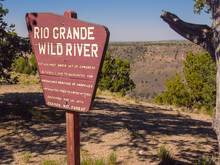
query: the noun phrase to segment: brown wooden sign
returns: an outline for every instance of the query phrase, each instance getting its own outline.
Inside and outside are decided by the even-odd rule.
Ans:
[[[32,46],[37,62],[45,100],[47,105],[50,106],[73,111],[86,112],[90,109],[96,89],[97,79],[102,63],[108,42],[109,37],[109,33],[106,27],[82,21],[76,19],[74,13],[66,12],[64,16],[48,13],[28,13],[26,16],[27,25]]]

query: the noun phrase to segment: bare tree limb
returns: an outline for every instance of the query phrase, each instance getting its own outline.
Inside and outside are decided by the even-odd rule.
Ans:
[[[167,23],[168,23],[171,28],[179,34],[185,38],[198,45],[199,45],[208,51],[211,55],[214,60],[215,60],[215,49],[214,49],[212,40],[213,38],[213,30],[207,25],[202,25],[189,23],[185,22],[178,17],[176,15],[169,12],[164,11],[161,15],[161,18]]]

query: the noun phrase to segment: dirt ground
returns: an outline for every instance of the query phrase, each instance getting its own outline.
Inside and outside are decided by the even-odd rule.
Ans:
[[[176,160],[178,160],[178,164],[193,164],[200,156],[216,156],[217,152],[217,143],[216,136],[211,127],[211,118],[205,115],[199,114],[192,114],[158,106],[152,105],[147,103],[117,98],[109,96],[97,96],[92,111],[88,113],[84,113],[80,115],[81,125],[81,148],[82,152],[86,151],[93,157],[104,157],[114,151],[117,156],[118,164],[123,165],[151,165],[158,164],[159,160],[157,154],[159,147],[163,145],[167,146]],[[65,149],[66,145],[65,138],[65,114],[63,111],[49,108],[44,105],[43,97],[40,86],[36,85],[15,85],[11,86],[0,86],[0,164],[42,164],[43,160],[65,160]]]

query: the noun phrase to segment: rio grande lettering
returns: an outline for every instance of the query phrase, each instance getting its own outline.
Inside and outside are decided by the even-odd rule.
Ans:
[[[94,35],[94,27],[53,27],[52,31],[52,35],[53,39],[69,39],[86,40],[93,40],[95,39],[93,35]],[[50,36],[50,29],[47,27],[34,27],[34,38],[37,39],[48,39]]]
[[[69,56],[90,57],[98,58],[98,44],[94,43],[85,43],[85,41],[91,42],[91,41],[95,40],[94,33],[94,27],[52,27],[54,28],[50,29],[47,27],[34,27],[34,36],[33,34],[34,39],[38,39],[40,40],[44,39],[46,40],[53,39],[54,41],[67,40],[74,40],[74,43],[63,43],[57,42],[59,43],[45,42],[47,41],[37,43],[37,46],[39,54],[44,55],[50,55],[63,56],[61,55]],[[78,42],[77,44],[77,41],[84,41],[84,43]]]

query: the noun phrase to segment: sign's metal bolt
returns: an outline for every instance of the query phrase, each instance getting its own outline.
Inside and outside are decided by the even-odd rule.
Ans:
[[[64,14],[65,17],[77,19],[77,13],[73,11],[65,11]]]

